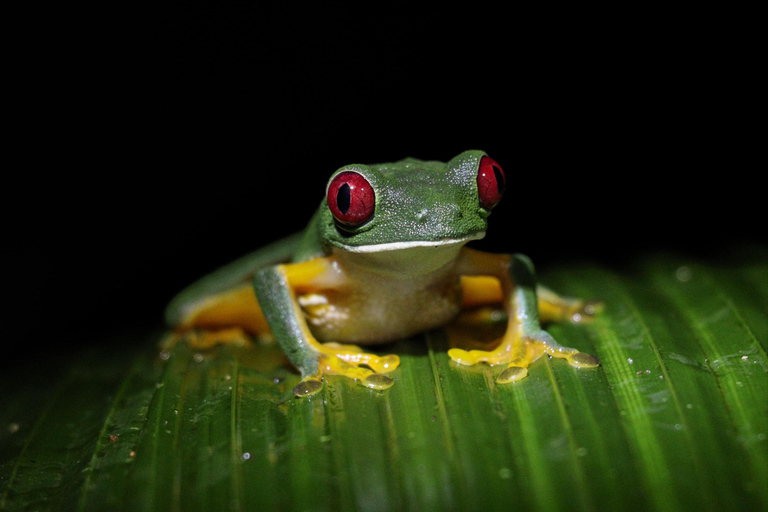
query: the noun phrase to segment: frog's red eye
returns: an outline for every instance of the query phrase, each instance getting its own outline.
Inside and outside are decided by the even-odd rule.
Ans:
[[[487,156],[483,156],[480,161],[477,179],[478,192],[481,205],[486,209],[489,210],[499,203],[505,191],[506,180],[504,172],[497,162]]]
[[[370,183],[359,173],[351,171],[344,171],[334,177],[328,187],[327,200],[329,208],[334,217],[339,223],[349,226],[360,226],[369,220],[374,213],[375,195]]]

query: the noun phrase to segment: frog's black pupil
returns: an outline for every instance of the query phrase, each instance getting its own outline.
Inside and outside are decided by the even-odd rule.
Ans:
[[[499,196],[503,195],[505,188],[504,176],[499,168],[493,165],[493,170],[495,177]]]
[[[342,214],[346,214],[349,209],[351,203],[350,194],[350,188],[349,184],[345,183],[338,189],[336,200],[338,209],[340,210]]]

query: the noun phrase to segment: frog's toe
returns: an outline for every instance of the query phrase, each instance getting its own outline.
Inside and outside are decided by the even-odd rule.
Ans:
[[[499,375],[496,381],[498,383],[503,384],[519,380],[527,376],[528,374],[528,370],[526,367],[516,366],[509,366]]]
[[[394,380],[384,375],[376,374],[372,374],[363,380],[362,384],[366,387],[376,390],[384,390],[389,388],[394,385]]]
[[[458,364],[470,366],[476,364],[476,358],[470,356],[469,352],[465,350],[457,348],[453,348],[448,351],[448,355],[452,360]]]
[[[350,363],[336,356],[324,356],[320,358],[319,369],[322,375],[334,375],[344,377],[354,381],[358,384],[372,389],[381,390],[388,389],[394,385],[394,381],[387,376],[376,373],[371,369],[363,367],[359,361],[354,361]],[[397,356],[391,356],[395,358],[389,360],[389,364],[399,363]],[[371,361],[365,361],[365,365],[369,365]]]
[[[390,372],[396,369],[400,363],[400,358],[396,355],[388,355],[374,358],[367,362],[367,365],[377,374]]]
[[[505,364],[511,361],[511,352],[504,350],[495,350],[491,351],[481,350],[472,350],[468,351],[457,348],[453,348],[448,351],[449,357],[458,364],[467,366],[471,366],[480,363],[486,363],[490,365]]]
[[[389,355],[379,356],[375,354],[363,352],[361,348],[353,345],[343,345],[332,342],[328,342],[323,345],[323,352],[322,356],[330,360],[336,359],[357,367],[362,366],[366,366],[377,373],[387,373],[393,371],[399,366],[400,362],[399,356],[395,355]]]
[[[319,392],[323,388],[323,384],[321,380],[315,377],[307,377],[298,383],[293,389],[294,394],[298,397],[305,397],[313,395]]]
[[[571,365],[577,368],[594,368],[600,366],[600,362],[597,357],[587,353],[581,352],[576,352],[569,355],[566,359]]]
[[[330,342],[324,343],[324,347],[334,349],[340,352],[354,353],[356,354],[364,352],[362,348],[356,345],[348,344],[343,344],[336,342]]]

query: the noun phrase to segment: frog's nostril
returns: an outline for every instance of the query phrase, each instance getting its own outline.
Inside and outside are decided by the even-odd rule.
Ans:
[[[453,204],[446,205],[447,210],[445,215],[449,218],[457,220],[463,218],[463,211],[461,207],[457,204]]]

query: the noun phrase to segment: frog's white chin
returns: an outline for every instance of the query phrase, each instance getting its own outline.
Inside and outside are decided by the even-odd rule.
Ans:
[[[464,237],[454,238],[446,238],[429,241],[425,241],[417,240],[365,245],[359,246],[340,245],[339,247],[345,251],[356,253],[378,253],[423,247],[438,247],[448,245],[462,245],[470,241],[480,239],[485,236],[485,231],[480,231]]]
[[[486,232],[478,232],[466,237],[456,238],[448,238],[430,241],[412,241],[388,243],[359,246],[345,246],[335,248],[333,252],[341,263],[351,269],[360,269],[367,273],[378,275],[387,275],[398,280],[411,279],[423,276],[427,276],[444,269],[457,258],[462,247],[469,241],[482,238]]]

